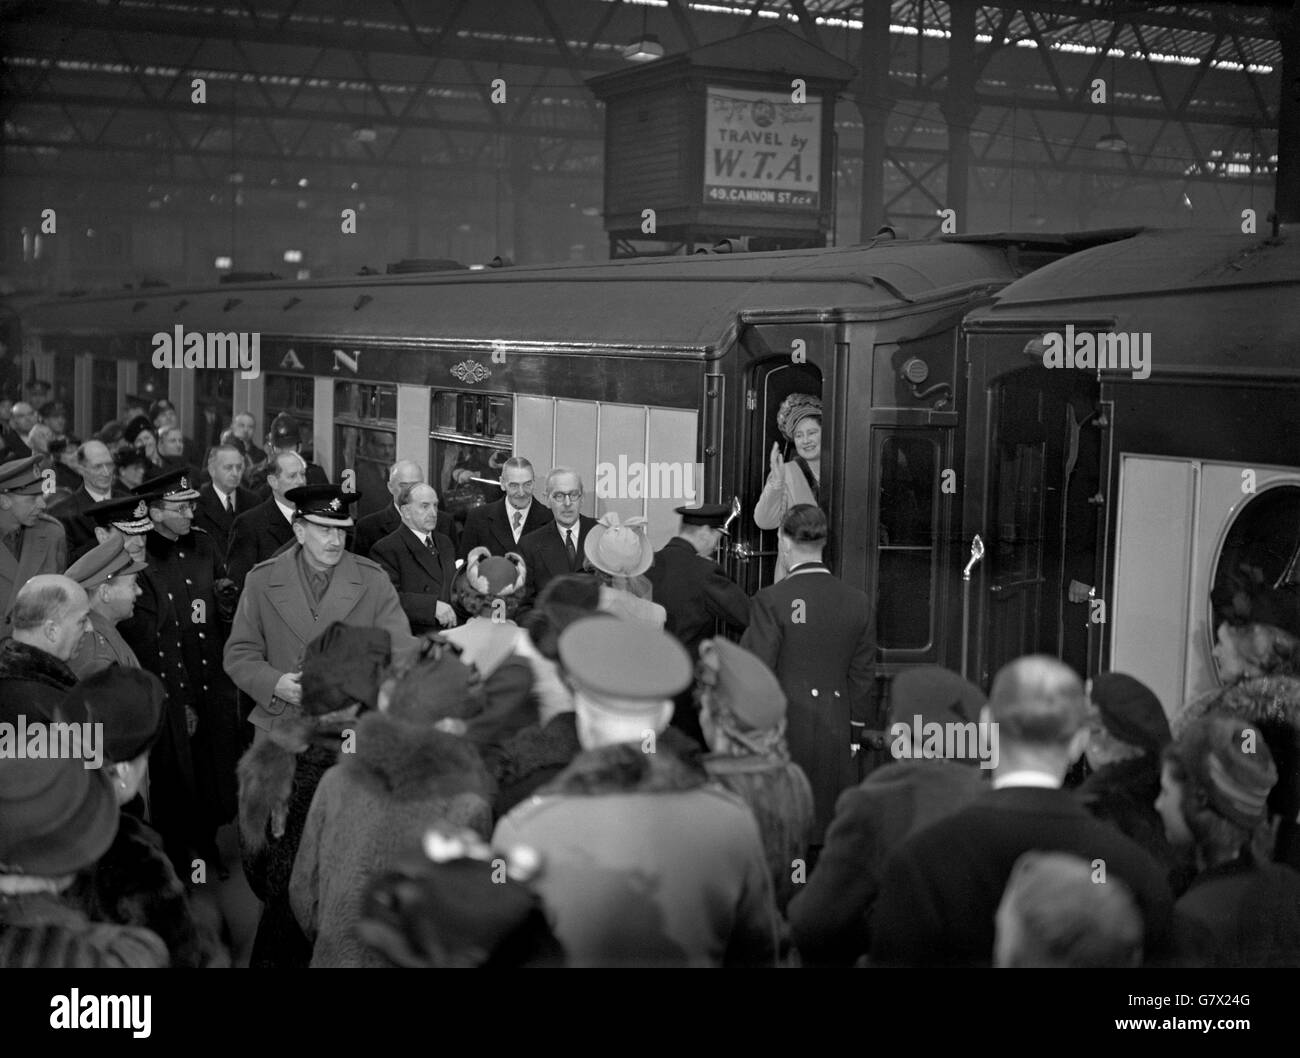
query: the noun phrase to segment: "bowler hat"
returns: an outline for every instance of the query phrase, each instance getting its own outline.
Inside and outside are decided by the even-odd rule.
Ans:
[[[587,558],[595,568],[609,575],[630,577],[642,574],[654,563],[653,548],[641,527],[646,523],[643,517],[634,517],[621,524],[617,512],[607,512],[590,531],[584,542],[584,550]]]
[[[86,769],[83,761],[71,757],[1,758],[0,763],[0,873],[55,877],[74,873],[96,862],[111,845],[118,827],[118,808],[109,779],[101,769]]]

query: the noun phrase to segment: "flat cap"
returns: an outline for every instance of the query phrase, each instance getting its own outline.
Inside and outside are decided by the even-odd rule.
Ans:
[[[33,455],[21,459],[10,461],[0,465],[0,493],[15,495],[41,495],[44,490],[45,476],[38,465],[43,457],[39,455]]]
[[[191,484],[189,468],[183,467],[150,479],[132,490],[134,495],[143,497],[148,495],[151,505],[159,500],[177,502],[197,500],[200,494]]]
[[[357,494],[346,492],[337,484],[299,486],[285,493],[285,498],[296,505],[295,517],[323,526],[344,528],[353,526],[354,522],[348,510],[349,505],[357,500]]]
[[[113,535],[86,553],[65,571],[65,575],[75,581],[84,589],[88,591],[115,577],[140,572],[147,568],[147,562],[135,559],[126,551],[123,537]]]
[[[724,524],[730,516],[731,512],[727,506],[720,504],[707,504],[697,507],[675,507],[675,512],[680,515],[684,524],[691,525],[704,525],[716,528],[729,535],[729,531]]]
[[[161,497],[162,493],[151,491],[147,494],[127,496],[108,500],[94,505],[87,509],[86,514],[95,525],[102,528],[114,528],[129,535],[139,535],[149,531],[152,527],[152,522],[149,516],[149,505]]]
[[[692,674],[690,659],[684,647],[668,633],[615,618],[598,616],[581,619],[569,625],[559,638],[558,649],[561,663],[576,687],[603,702],[654,702],[672,698],[691,684]]]

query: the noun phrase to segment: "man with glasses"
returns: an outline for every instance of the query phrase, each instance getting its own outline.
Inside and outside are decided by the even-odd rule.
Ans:
[[[500,485],[505,495],[501,500],[473,509],[467,515],[458,553],[462,560],[476,547],[486,547],[493,556],[501,556],[511,551],[518,551],[523,537],[545,526],[553,520],[553,515],[543,504],[533,502],[534,470],[528,459],[516,456],[503,463]]]
[[[547,497],[553,516],[553,522],[524,535],[519,542],[519,552],[526,562],[529,594],[534,597],[556,576],[583,571],[584,541],[595,524],[596,520],[579,513],[584,491],[580,476],[570,467],[556,467],[546,476]]]
[[[234,687],[224,670],[222,654],[227,630],[218,597],[224,571],[219,550],[209,534],[193,526],[197,492],[185,470],[176,470],[141,485],[154,530],[146,535],[147,570],[140,576],[151,583],[136,603],[134,616],[118,628],[145,668],[157,674],[167,690],[167,717],[162,735],[150,758],[152,820],[182,878],[192,875],[192,858],[203,857],[209,868],[225,876],[215,843],[217,828],[233,819],[236,807],[236,764],[242,748]]]

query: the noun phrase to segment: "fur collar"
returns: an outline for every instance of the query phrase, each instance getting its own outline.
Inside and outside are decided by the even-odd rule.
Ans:
[[[280,720],[271,731],[271,737],[256,743],[242,756],[237,766],[240,834],[249,854],[260,852],[267,843],[266,832],[269,823],[272,837],[278,839],[284,835],[293,783],[300,756],[310,755],[329,767],[337,757],[340,744],[337,738],[338,731],[325,730],[315,717],[303,716],[290,721]],[[355,719],[342,726],[358,726]]]
[[[1279,723],[1300,730],[1300,677],[1280,675],[1247,678],[1227,687],[1216,689],[1188,703],[1175,715],[1172,725],[1174,737],[1178,737],[1191,722],[1213,711],[1226,711],[1258,725],[1264,723]]]
[[[0,643],[0,679],[25,680],[43,684],[64,693],[77,682],[75,675],[65,662],[35,647],[9,638]]]
[[[401,800],[421,800],[434,797],[448,797],[467,792],[489,795],[490,780],[473,744],[464,739],[422,724],[409,723],[379,712],[371,712],[362,717],[356,728],[356,753],[343,756],[340,766],[350,778],[377,789],[386,795]]]
[[[623,743],[583,752],[555,779],[537,792],[544,795],[591,796],[624,793],[675,793],[699,788],[710,781],[702,763],[700,751],[693,741],[670,728],[658,737],[655,753],[643,753],[638,743]]]

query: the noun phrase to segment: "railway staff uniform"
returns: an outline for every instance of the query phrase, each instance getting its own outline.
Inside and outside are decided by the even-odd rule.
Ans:
[[[64,529],[58,520],[44,513],[43,485],[44,479],[38,465],[41,457],[29,456],[0,465],[0,639],[11,633],[10,612],[17,593],[30,578],[39,574],[61,573],[66,566],[66,542]]]
[[[390,635],[394,660],[411,653],[418,646],[389,578],[376,563],[340,550],[329,553],[335,564],[323,571],[313,566],[304,552],[309,525],[344,530],[354,523],[345,507],[350,497],[336,485],[298,487],[286,495],[296,506],[295,523],[296,544],[272,560],[260,563],[248,575],[224,654],[225,669],[236,685],[256,703],[247,720],[256,728],[255,739],[261,742],[282,717],[286,722],[303,715],[300,703],[277,695],[277,687],[285,676],[299,673],[306,646],[336,621],[350,626],[383,628]]]
[[[833,813],[838,794],[855,781],[851,746],[853,723],[866,724],[871,701],[874,670],[874,618],[868,596],[838,580],[820,560],[804,560],[797,553],[786,578],[754,596],[750,623],[740,644],[758,656],[776,673],[788,698],[788,742],[791,759],[804,770],[812,784],[817,815],[811,844],[819,846]]]
[[[727,507],[718,503],[699,507],[676,507],[682,523],[681,531],[655,553],[653,566],[645,574],[652,584],[654,600],[667,610],[665,629],[683,644],[694,662],[700,643],[714,634],[716,623],[721,620],[728,629],[742,633],[749,623],[750,598],[710,559],[722,535],[728,535],[724,525],[730,513]],[[688,691],[676,699],[673,725],[705,744],[692,694]]]

